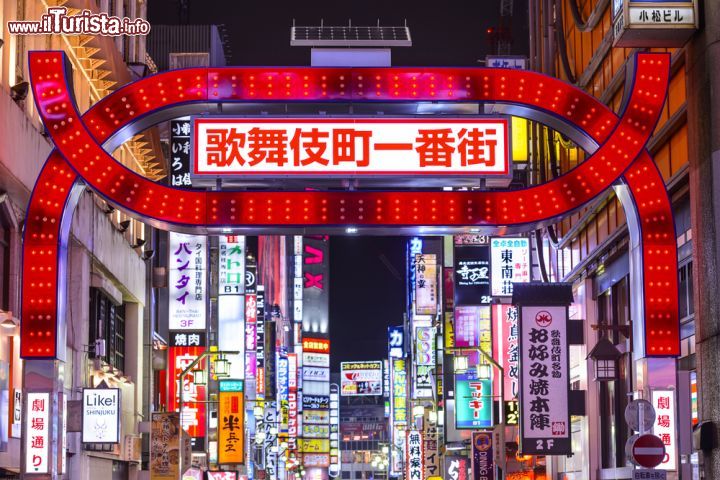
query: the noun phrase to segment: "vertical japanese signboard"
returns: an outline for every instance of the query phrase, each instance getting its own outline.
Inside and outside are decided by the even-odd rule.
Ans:
[[[206,387],[194,383],[194,374],[191,370],[184,376],[180,386],[180,375],[196,358],[202,354],[204,347],[179,347],[171,346],[168,350],[168,360],[171,376],[168,400],[168,409],[173,411],[179,408],[181,394],[183,398],[183,410],[181,414],[182,427],[188,432],[190,437],[197,438],[205,436],[206,408],[204,402],[206,398]]]
[[[429,421],[429,411],[426,411],[423,422],[423,436],[424,458],[424,478],[430,479],[432,477],[436,477],[441,473],[440,468],[440,457],[438,439],[438,429],[437,425]]]
[[[653,389],[651,392],[651,401],[656,413],[656,418],[653,428],[653,433],[660,438],[665,446],[665,456],[662,462],[655,468],[665,470],[677,470],[677,427],[675,410],[676,408],[675,395],[675,391],[670,389]]]
[[[180,445],[180,425],[179,414],[174,412],[164,412],[160,413],[152,413],[151,420],[150,453],[150,475],[152,480],[176,480],[179,476],[179,464],[181,452]]]
[[[513,283],[526,283],[530,281],[530,271],[531,267],[530,256],[530,247],[528,238],[492,238],[490,250],[491,254],[491,294],[494,296],[512,296]]]
[[[472,464],[473,480],[495,480],[495,468],[493,448],[493,432],[489,431],[482,431],[480,432],[473,432],[472,439]]]
[[[519,392],[519,380],[518,376],[519,366],[518,333],[518,310],[516,306],[507,304],[493,305],[493,314],[495,329],[493,333],[493,345],[494,353],[493,357],[500,360],[500,363],[504,370],[504,401],[510,401],[516,399]]]
[[[169,232],[169,307],[169,330],[204,330],[206,323],[206,272],[207,236],[187,235]]]
[[[437,256],[433,254],[425,254],[421,253],[415,255],[414,259],[415,279],[415,313],[418,315],[433,315],[437,314],[438,295],[438,283]]]
[[[392,420],[394,426],[402,426],[407,425],[407,391],[406,384],[407,380],[406,363],[404,359],[395,359],[392,363],[392,383],[393,387],[392,408]]]
[[[404,326],[392,326],[388,328],[388,354],[389,358],[402,358],[405,356],[404,347]]]
[[[219,385],[218,404],[218,464],[240,464],[244,462],[244,388],[243,381],[221,381]]]
[[[491,295],[490,272],[490,245],[455,245],[454,252],[454,305],[473,305],[490,304],[492,300]]]
[[[520,309],[520,341],[521,361],[520,365],[521,443],[520,447],[523,454],[555,455],[570,454],[571,450],[568,398],[569,394],[569,368],[567,330],[567,306],[532,306],[522,305]]]
[[[327,337],[328,333],[329,298],[329,240],[327,236],[305,236],[302,244],[303,252],[302,274],[303,281],[302,304],[302,315],[303,331],[316,336]]]
[[[218,295],[232,295],[243,294],[245,290],[245,237],[234,235],[223,235],[219,237],[218,256],[218,265],[219,269],[218,282]]]
[[[421,432],[417,430],[408,430],[406,433],[406,460],[405,469],[406,471],[405,480],[424,480],[424,446]]]
[[[256,304],[256,373],[256,398],[261,400],[265,398],[265,350],[264,346],[265,340],[265,293],[263,285],[257,285]]]
[[[26,397],[25,440],[25,472],[33,474],[47,474],[49,470],[49,446],[50,440],[49,436],[50,422],[50,394],[45,392],[28,392]]]
[[[170,165],[170,184],[174,187],[192,187],[190,175],[190,152],[191,122],[189,118],[185,119],[172,120],[170,123],[171,130],[170,147],[171,160]]]
[[[457,429],[468,429],[483,428],[492,426],[492,407],[493,403],[492,390],[492,384],[490,379],[478,379],[474,368],[471,368],[465,372],[455,374],[455,394],[456,398],[455,405],[455,421]]]

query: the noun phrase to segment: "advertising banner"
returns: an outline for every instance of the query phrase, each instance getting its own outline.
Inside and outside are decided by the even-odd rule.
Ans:
[[[492,407],[493,403],[492,390],[492,384],[490,379],[478,379],[474,368],[471,368],[465,372],[455,374],[455,391],[456,399],[455,403],[456,429],[470,429],[483,428],[492,426]]]
[[[307,352],[303,352],[303,366],[329,368],[330,364],[330,358],[328,354]]]
[[[168,311],[169,315],[168,325],[170,330],[204,330],[206,326],[206,288],[207,236],[187,235],[169,232],[169,259],[168,263],[169,273],[168,279],[169,299]]]
[[[433,398],[434,370],[435,367],[421,365],[415,366],[414,387],[414,398],[418,399]]]
[[[81,441],[84,443],[119,443],[120,439],[120,414],[121,410],[120,401],[120,390],[116,388],[108,389],[101,389],[83,388],[83,395],[82,422],[82,437]]]
[[[415,330],[415,365],[434,366],[436,358],[435,345],[436,345],[435,336],[436,329],[433,327],[417,327]]]
[[[492,343],[491,318],[491,313],[490,306],[456,306],[455,313],[454,342],[456,347],[479,347],[487,353],[491,353]]]
[[[493,480],[496,478],[495,473],[495,466],[493,448],[493,431],[483,431],[481,432],[473,432],[472,439],[472,462],[473,480]]]
[[[180,475],[179,469],[180,457],[182,454],[180,447],[180,425],[179,414],[175,412],[163,412],[161,413],[151,413],[151,420],[150,457],[150,475],[152,480],[177,480]]]
[[[382,373],[382,361],[373,361],[369,362],[341,362],[341,396],[380,396],[383,394],[382,389],[383,382]]]
[[[530,273],[531,267],[529,238],[491,238],[491,291],[493,296],[512,296],[513,283],[526,283],[530,281]]]
[[[256,175],[306,175],[317,176],[340,175],[383,175],[404,176],[413,174],[438,175],[506,176],[510,173],[509,124],[508,118],[434,119],[403,118],[383,119],[379,118],[325,119],[312,118],[280,119],[193,117],[193,172],[195,176]],[[271,148],[256,148],[260,141],[272,141]],[[440,152],[436,152],[438,141],[443,147]]]
[[[434,254],[424,254],[420,253],[415,255],[414,259],[415,279],[415,315],[433,315],[437,314],[438,298],[438,283],[437,256]]]
[[[309,424],[313,424],[328,425],[330,418],[330,410],[303,410],[302,415],[303,421],[303,425]]]
[[[406,473],[405,478],[407,480],[424,480],[424,462],[425,458],[424,453],[424,447],[422,433],[417,430],[410,430],[406,432],[406,462],[405,469]]]
[[[302,410],[326,410],[330,408],[330,396],[314,395],[310,395],[306,394],[302,396]]]
[[[454,249],[454,302],[455,306],[464,305],[481,305],[490,304],[492,300],[491,294],[490,271],[490,245],[456,245]]]
[[[237,385],[241,388],[222,388],[218,394],[218,464],[239,464],[244,463],[244,394],[242,387],[242,383],[233,382],[233,386]]]
[[[571,453],[570,431],[568,399],[569,395],[567,321],[567,306],[522,306],[520,310],[520,349],[521,353],[520,374],[521,450],[523,454],[558,455]]]
[[[330,426],[326,424],[324,425],[307,424],[303,424],[303,429],[302,427],[303,434],[302,436],[306,438],[329,438],[330,434]]]

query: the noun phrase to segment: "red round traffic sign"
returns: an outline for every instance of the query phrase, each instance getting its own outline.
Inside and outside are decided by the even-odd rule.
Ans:
[[[661,464],[665,456],[665,446],[661,439],[658,436],[650,434],[645,434],[639,436],[632,445],[632,455],[638,465],[647,468],[653,468]]]

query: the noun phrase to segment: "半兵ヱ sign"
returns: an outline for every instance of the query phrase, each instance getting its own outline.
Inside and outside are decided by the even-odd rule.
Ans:
[[[410,174],[508,176],[510,171],[509,120],[505,118],[437,119],[396,118],[388,119],[369,118],[363,119],[338,118],[332,119],[205,118],[195,117],[193,121],[193,176],[255,175],[307,175],[311,176],[354,175],[393,175],[400,176]]]

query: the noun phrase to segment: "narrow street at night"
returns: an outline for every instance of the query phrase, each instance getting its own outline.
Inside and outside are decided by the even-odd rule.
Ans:
[[[720,114],[720,0],[489,0],[428,5],[409,1],[242,2],[225,0],[0,0],[0,480],[720,480]]]

